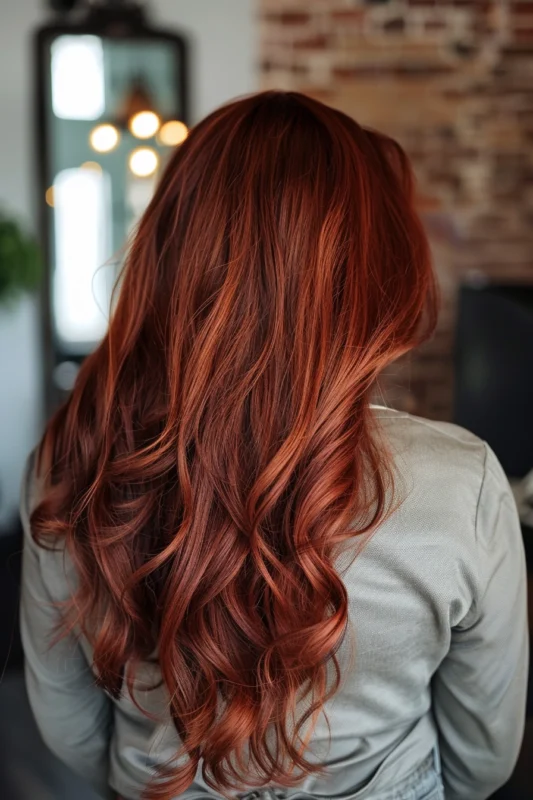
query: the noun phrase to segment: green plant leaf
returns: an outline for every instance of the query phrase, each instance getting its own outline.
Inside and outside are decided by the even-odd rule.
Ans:
[[[40,249],[34,237],[25,231],[16,220],[0,212],[0,304],[9,304],[23,292],[35,290],[39,284],[42,272],[42,259]]]

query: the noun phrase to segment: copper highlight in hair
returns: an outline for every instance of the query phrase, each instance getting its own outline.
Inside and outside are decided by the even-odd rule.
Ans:
[[[78,627],[93,645],[97,679],[113,696],[132,689],[136,665],[156,653],[182,749],[145,791],[147,800],[168,800],[189,787],[199,767],[208,785],[226,794],[250,785],[294,785],[321,768],[305,755],[315,722],[341,681],[337,655],[348,621],[347,592],[334,563],[339,544],[374,530],[386,512],[390,464],[373,435],[369,396],[382,368],[426,338],[435,325],[436,293],[427,241],[413,205],[413,182],[406,155],[392,139],[362,127],[340,112],[298,93],[266,92],[233,102],[208,116],[176,150],[139,225],[121,279],[120,292],[106,337],[84,363],[70,398],[49,423],[40,449],[40,468],[47,476],[42,500],[31,518],[37,541],[63,540],[80,580],[64,628]]]

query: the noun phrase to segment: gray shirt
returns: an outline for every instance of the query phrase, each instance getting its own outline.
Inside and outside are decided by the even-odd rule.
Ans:
[[[392,454],[405,501],[380,527],[352,563],[339,561],[338,567],[347,587],[353,636],[348,636],[339,653],[344,685],[326,706],[331,732],[329,750],[327,725],[321,719],[310,744],[309,756],[330,765],[328,777],[307,777],[298,789],[285,790],[286,798],[322,797],[343,800],[381,798],[414,770],[438,743],[447,800],[483,800],[508,778],[514,766],[523,734],[528,663],[528,637],[524,548],[516,508],[509,484],[495,455],[483,441],[455,425],[433,422],[377,406],[373,408]],[[139,799],[154,766],[173,756],[180,745],[168,714],[164,688],[146,692],[146,684],[157,682],[157,666],[144,664],[137,677],[139,703],[159,717],[157,722],[143,715],[127,695],[115,702],[94,684],[90,644],[72,635],[51,648],[47,645],[58,615],[55,603],[69,597],[76,579],[66,553],[46,551],[36,546],[31,537],[28,514],[40,491],[29,467],[22,492],[21,510],[25,534],[24,542],[21,623],[29,698],[42,736],[52,751],[91,782],[106,797],[111,797],[110,786],[127,798]],[[223,797],[207,789],[199,773],[184,798]]]

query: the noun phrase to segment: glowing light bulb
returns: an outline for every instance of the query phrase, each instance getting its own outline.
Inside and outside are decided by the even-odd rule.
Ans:
[[[159,162],[158,154],[152,148],[144,147],[140,147],[131,152],[129,159],[129,167],[132,173],[138,177],[147,177],[153,174],[157,169]]]
[[[151,111],[142,111],[135,114],[131,119],[129,123],[129,127],[132,134],[136,137],[141,139],[150,138],[159,130],[160,122],[158,115]]]
[[[51,207],[55,206],[54,205],[54,187],[52,186],[46,190],[45,195],[45,200],[47,204]]]
[[[119,133],[116,127],[113,125],[107,123],[96,126],[91,132],[90,137],[90,144],[95,151],[103,153],[109,152],[115,148],[119,141]]]
[[[163,124],[159,133],[159,139],[162,144],[168,146],[176,146],[182,143],[188,136],[188,129],[184,122],[176,120],[172,120]]]

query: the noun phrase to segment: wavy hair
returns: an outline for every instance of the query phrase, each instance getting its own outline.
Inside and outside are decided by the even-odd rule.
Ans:
[[[121,278],[117,302],[105,338],[83,364],[71,395],[49,423],[39,450],[38,470],[45,476],[43,496],[31,519],[34,536],[42,545],[61,539],[76,568],[77,588],[64,614],[64,632],[75,628],[92,643],[97,681],[114,697],[133,685],[138,664],[156,655],[182,749],[145,790],[148,800],[174,797],[191,784],[199,767],[208,785],[224,793],[264,784],[296,785],[304,775],[323,769],[305,755],[317,718],[342,681],[337,653],[348,623],[347,591],[334,561],[343,542],[372,532],[387,512],[391,473],[389,456],[373,434],[370,395],[382,368],[426,338],[435,325],[436,292],[427,240],[414,208],[412,171],[400,146],[388,137],[362,127],[342,113],[299,93],[265,92],[230,103],[205,118],[173,154],[135,234]]]

